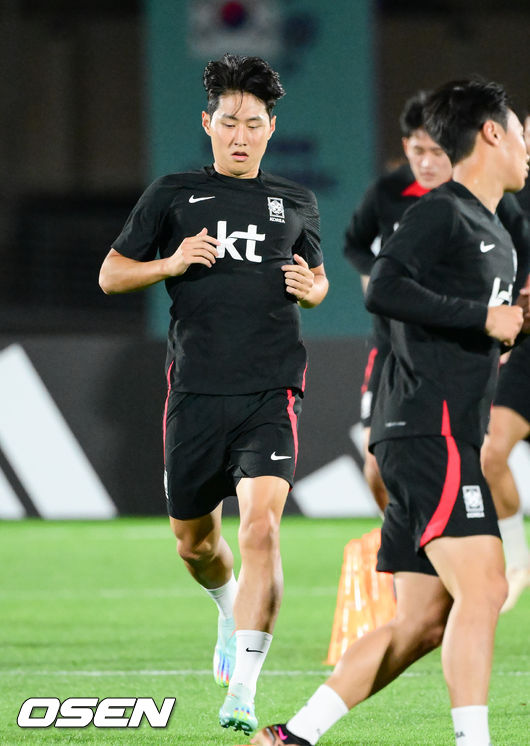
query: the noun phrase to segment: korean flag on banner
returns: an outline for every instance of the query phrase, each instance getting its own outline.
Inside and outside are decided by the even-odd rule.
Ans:
[[[189,50],[192,56],[207,59],[214,59],[220,57],[227,51],[237,54],[260,56],[266,58],[276,56],[281,50],[282,45],[281,32],[281,13],[278,0],[192,0],[189,4],[188,40]]]

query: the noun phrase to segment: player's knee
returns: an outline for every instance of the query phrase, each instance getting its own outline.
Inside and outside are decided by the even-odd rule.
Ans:
[[[407,647],[411,650],[412,659],[416,660],[441,645],[447,621],[449,606],[433,604],[423,609],[415,608],[411,614],[397,615],[393,622],[400,630],[399,635],[408,641]]]
[[[422,642],[422,652],[425,654],[437,648],[441,645],[446,625],[446,619],[437,618],[439,619],[431,619],[428,625],[426,625]]]
[[[478,577],[474,577],[471,584],[466,585],[456,590],[455,601],[459,608],[466,607],[468,615],[472,615],[481,620],[495,618],[505,602],[508,592],[508,585],[503,567],[491,569]]]
[[[481,464],[482,470],[486,479],[490,484],[495,482],[502,474],[508,466],[508,459],[509,453],[494,441],[488,439],[485,443],[481,451]]]
[[[251,518],[241,523],[239,533],[239,543],[241,552],[248,550],[258,550],[271,553],[279,546],[279,523],[272,513],[267,512]]]
[[[215,555],[215,548],[212,541],[208,539],[203,539],[199,541],[194,541],[192,537],[177,539],[177,551],[182,560],[190,565],[194,565],[210,561]]]
[[[506,600],[508,593],[508,583],[504,572],[500,573],[500,572],[490,579],[487,585],[486,597],[494,614],[498,614],[503,605]]]

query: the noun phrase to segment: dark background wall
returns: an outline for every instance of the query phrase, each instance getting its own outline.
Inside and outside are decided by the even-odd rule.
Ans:
[[[227,5],[220,0],[107,0],[78,0],[4,0],[0,7],[0,81],[0,264],[0,328],[6,331],[150,331],[148,294],[104,300],[96,284],[98,266],[139,193],[156,172],[180,164],[176,156],[171,164],[173,141],[186,146],[186,132],[200,133],[198,117],[192,123],[187,91],[191,89],[202,107],[200,72],[207,57],[192,57],[185,36],[192,8]],[[323,337],[365,334],[369,328],[356,275],[342,260],[341,241],[348,215],[370,179],[401,154],[397,118],[404,99],[419,87],[431,87],[448,78],[478,72],[504,82],[521,108],[529,103],[529,34],[530,4],[525,0],[509,0],[500,5],[489,0],[436,0],[428,3],[409,0],[338,2],[329,7],[311,0],[278,0],[272,4],[288,27],[280,29],[284,51],[273,59],[291,92],[279,105],[279,133],[296,131],[296,146],[315,147],[296,176],[310,184],[321,201],[327,266],[334,282],[327,302],[317,314],[307,315],[307,335]],[[294,157],[285,138],[283,149],[271,149],[270,166],[291,172]],[[181,37],[165,47],[157,22],[169,13]],[[208,157],[206,140],[188,149],[188,159],[200,164]],[[184,95],[162,98],[156,88],[163,75],[168,94],[184,85]],[[171,131],[158,130],[160,104],[177,115],[164,118]],[[348,174],[340,176],[340,189],[329,185],[345,162]],[[315,164],[321,176],[318,180],[306,162]],[[319,101],[325,101],[328,116],[319,109]],[[318,142],[305,137],[317,131]]]

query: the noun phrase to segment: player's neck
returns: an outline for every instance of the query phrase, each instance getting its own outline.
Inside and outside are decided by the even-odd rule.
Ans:
[[[216,172],[221,175],[233,178],[242,179],[250,179],[257,178],[259,174],[259,165],[251,170],[240,173],[235,173],[226,168],[224,168],[214,161],[213,166]]]
[[[497,153],[492,151],[483,140],[478,137],[475,146],[470,154],[454,166],[453,175],[454,180],[464,185],[490,212],[495,213],[498,205],[503,196],[506,185],[502,177],[503,170],[499,166]]]
[[[492,178],[490,174],[483,171],[471,168],[467,168],[459,164],[454,168],[453,180],[465,186],[490,212],[495,213],[498,205],[503,195],[504,190],[498,179]]]

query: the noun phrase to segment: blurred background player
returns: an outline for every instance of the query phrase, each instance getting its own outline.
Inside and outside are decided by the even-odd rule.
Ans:
[[[513,607],[523,590],[530,585],[530,553],[525,531],[524,520],[518,490],[508,460],[515,445],[530,436],[530,337],[510,352],[509,360],[501,366],[495,399],[491,412],[488,432],[482,450],[482,466],[495,502],[506,562],[506,575],[508,582],[508,596],[502,608],[503,613]]]
[[[405,210],[412,205],[423,195],[451,178],[452,166],[445,152],[432,140],[423,127],[423,108],[427,95],[426,91],[419,91],[406,101],[399,120],[403,147],[407,162],[377,180],[367,191],[353,215],[346,233],[344,252],[346,257],[360,273],[362,287],[365,292],[375,259],[381,248],[396,229]],[[368,450],[371,417],[375,403],[381,370],[390,348],[389,323],[384,317],[373,314],[372,319],[373,328],[364,379],[361,391],[361,419],[364,429],[364,471],[365,477],[380,510],[384,511],[388,500],[387,493],[374,457]]]
[[[180,555],[193,578],[206,589],[219,608],[218,637],[214,655],[214,676],[217,684],[230,687],[218,717],[222,726],[249,731],[257,726],[253,703],[257,680],[268,651],[283,592],[279,524],[288,492],[293,483],[298,448],[297,425],[305,381],[306,353],[301,338],[299,305],[309,309],[321,303],[328,289],[320,247],[318,207],[313,193],[293,182],[262,172],[259,165],[275,128],[274,104],[284,93],[277,74],[262,58],[227,55],[206,65],[203,80],[209,102],[202,114],[202,127],[210,139],[215,163],[197,171],[169,175],[156,180],[142,195],[102,265],[99,282],[106,293],[129,292],[164,281],[172,302],[166,368],[168,391],[164,420],[165,483],[170,521]],[[221,532],[222,500],[236,493],[240,510],[239,544],[242,564],[237,584],[233,574],[233,555]]]
[[[425,125],[432,138],[443,146],[454,166],[453,180],[421,199],[405,216],[376,261],[367,292],[367,307],[392,319],[392,349],[385,364],[370,437],[390,498],[384,515],[378,569],[394,573],[398,609],[393,620],[360,638],[344,653],[330,678],[289,722],[262,729],[251,742],[260,746],[312,746],[350,709],[388,684],[416,660],[442,642],[442,665],[451,701],[455,740],[458,746],[490,746],[487,703],[495,627],[507,590],[502,549],[493,501],[481,471],[479,454],[494,392],[501,343],[512,345],[523,324],[523,307],[509,305],[516,271],[515,251],[509,235],[494,213],[504,191],[522,189],[529,167],[520,124],[501,86],[476,79],[445,84],[430,97],[425,110]],[[517,301],[527,309],[526,296]]]
[[[501,611],[506,612],[514,606],[523,590],[530,586],[530,551],[526,537],[523,514],[518,490],[508,460],[515,445],[521,440],[530,438],[530,337],[510,353],[508,361],[501,366],[496,394],[491,412],[489,427],[482,451],[483,470],[490,487],[497,511],[506,562],[506,574],[508,582],[508,596]],[[528,178],[525,187],[516,195],[521,206],[526,209],[526,216],[530,218],[530,182]],[[527,111],[524,120],[524,134],[527,151],[530,155],[530,115]]]

